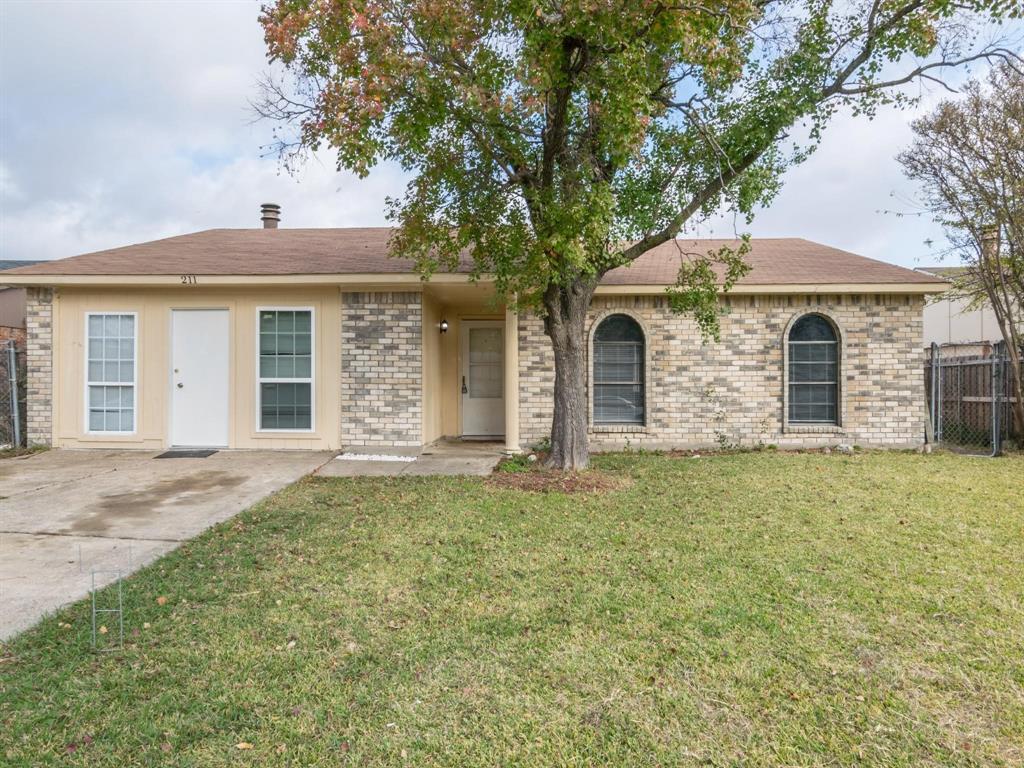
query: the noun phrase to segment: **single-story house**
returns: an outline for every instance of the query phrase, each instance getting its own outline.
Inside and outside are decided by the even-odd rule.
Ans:
[[[29,438],[32,443],[78,448],[140,448],[199,447],[415,451],[443,437],[502,439],[512,452],[545,439],[550,429],[554,372],[552,354],[540,317],[507,309],[486,280],[470,281],[468,265],[423,281],[406,262],[388,256],[389,228],[277,229],[277,207],[266,206],[263,228],[210,230],[47,262],[5,273],[1,282],[28,288]],[[717,249],[724,241],[670,242],[607,274],[597,290],[588,321],[591,433],[595,450],[623,447],[681,448],[731,444],[805,447],[844,443],[905,448],[923,442],[925,414],[921,368],[922,312],[926,296],[946,287],[940,279],[800,239],[756,239],[747,258],[753,269],[723,299],[721,341],[704,344],[692,318],[670,313],[664,291],[676,278],[682,251]]]

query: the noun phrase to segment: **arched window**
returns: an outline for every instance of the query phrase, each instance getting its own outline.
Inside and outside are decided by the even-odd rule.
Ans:
[[[644,398],[644,334],[638,323],[632,318],[623,314],[614,314],[603,319],[595,332],[593,342],[593,421],[598,424],[644,424],[645,415]]]
[[[823,424],[838,424],[839,378],[839,346],[836,332],[831,323],[821,315],[809,314],[798,319],[791,328],[788,341],[789,375],[789,410],[788,419],[790,423]]]

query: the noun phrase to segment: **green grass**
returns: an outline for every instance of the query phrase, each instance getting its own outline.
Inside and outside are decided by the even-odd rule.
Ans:
[[[498,491],[479,479],[423,478],[302,481],[149,567],[126,583],[128,642],[121,653],[90,652],[87,604],[74,605],[4,647],[0,670],[0,763],[16,766],[450,765],[821,766],[1022,765],[1024,752],[1024,460],[904,454],[831,455],[758,453],[686,458],[622,454],[597,459],[599,470],[631,479],[620,491],[589,496]]]
[[[25,448],[6,448],[0,449],[0,460],[32,455],[49,449],[44,446],[32,446]]]

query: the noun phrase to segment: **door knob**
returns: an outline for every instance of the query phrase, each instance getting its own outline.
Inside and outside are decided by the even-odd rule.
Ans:
[[[177,388],[182,389],[184,385],[182,385],[184,384],[179,382],[177,385]]]

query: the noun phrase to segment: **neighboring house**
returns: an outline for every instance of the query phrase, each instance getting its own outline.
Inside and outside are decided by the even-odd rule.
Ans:
[[[3,276],[10,283],[29,287],[30,441],[66,447],[161,449],[176,446],[414,451],[442,437],[501,438],[511,452],[541,441],[550,433],[554,373],[552,352],[539,316],[518,315],[494,300],[491,283],[470,281],[467,265],[423,282],[407,262],[388,257],[389,228],[277,230],[275,210],[268,209],[264,229],[206,231],[39,264]],[[594,449],[636,446],[679,448],[725,444],[915,446],[924,438],[924,398],[920,356],[924,297],[946,287],[939,279],[799,239],[754,240],[748,260],[753,269],[725,298],[720,342],[703,344],[693,319],[669,312],[664,290],[676,280],[681,250],[717,249],[725,241],[669,242],[605,276],[594,298],[588,325],[591,430]]]
[[[972,308],[969,299],[936,295],[925,304],[923,319],[924,325],[924,346],[929,349],[932,343],[962,347],[961,354],[989,354],[993,344],[1002,340],[1002,335],[993,311],[987,302],[981,306]],[[965,267],[939,267],[917,267],[916,272],[940,278],[949,282],[967,273]]]
[[[26,289],[19,287],[4,288],[0,284],[0,340],[13,339],[19,343],[23,342],[25,334],[26,304]],[[0,271],[39,264],[37,260],[0,260]]]

